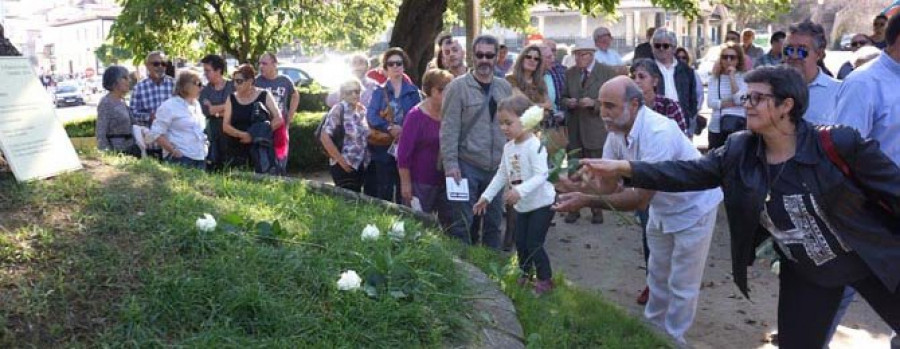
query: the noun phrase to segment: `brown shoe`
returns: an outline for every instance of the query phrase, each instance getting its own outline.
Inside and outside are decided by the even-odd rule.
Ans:
[[[580,217],[580,212],[571,212],[567,214],[564,220],[567,223],[575,223]]]
[[[637,304],[641,305],[645,305],[648,301],[649,297],[649,288],[650,287],[646,286],[645,287],[636,300]]]

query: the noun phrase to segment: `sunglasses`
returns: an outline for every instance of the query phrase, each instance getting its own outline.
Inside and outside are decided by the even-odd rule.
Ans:
[[[149,64],[155,67],[158,67],[165,66],[165,62],[157,61],[153,61],[155,62],[149,62]]]
[[[195,81],[195,83],[194,83],[197,87],[201,87],[202,88],[204,86],[202,82],[203,81]]]
[[[747,95],[740,96],[740,104],[743,105],[749,102],[751,107],[756,107],[762,99],[776,97],[772,94],[756,93],[755,92]]]
[[[675,57],[678,57],[676,58],[683,61],[687,61],[689,58],[686,56],[680,55]]]
[[[738,60],[737,59],[737,55],[729,54],[724,54],[719,57],[723,60],[734,61]]]
[[[490,53],[480,52],[476,52],[474,56],[478,59],[486,59],[491,60],[495,58],[496,57],[496,53]]]
[[[809,50],[804,47],[784,46],[782,53],[783,55],[789,57],[794,57],[796,53],[797,58],[801,60],[806,59],[809,55]]]
[[[525,54],[524,58],[527,59],[540,63],[542,59],[540,56],[526,55]]]
[[[887,24],[884,22],[874,22],[873,25],[873,27],[883,27]]]
[[[238,78],[234,78],[233,81],[234,83],[239,85],[240,84],[245,83],[243,82],[248,81],[248,79]]]
[[[403,61],[387,61],[386,64],[389,67],[400,67],[404,66],[404,65]]]
[[[672,46],[671,44],[665,43],[656,43],[658,44],[654,44],[653,47],[658,50],[667,50],[671,48]]]
[[[850,46],[854,48],[862,47],[868,45],[868,42],[866,41],[854,41],[853,43],[852,41]]]

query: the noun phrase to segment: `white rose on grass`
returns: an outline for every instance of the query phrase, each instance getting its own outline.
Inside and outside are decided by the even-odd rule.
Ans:
[[[521,117],[520,120],[525,130],[535,130],[538,126],[542,120],[544,115],[544,109],[540,107],[536,106],[532,106],[525,111]]]
[[[341,274],[340,278],[337,282],[338,289],[344,291],[351,291],[359,289],[361,286],[362,280],[357,273],[353,270],[347,270]]]
[[[378,228],[374,225],[370,224],[363,229],[361,236],[362,240],[377,240],[380,236],[380,232]]]
[[[204,217],[198,218],[195,223],[198,230],[205,232],[210,232],[215,230],[217,223],[213,216],[207,213],[204,213]]]
[[[397,240],[403,239],[405,236],[405,229],[404,222],[402,221],[398,221],[393,223],[389,232],[389,236],[394,239]]]

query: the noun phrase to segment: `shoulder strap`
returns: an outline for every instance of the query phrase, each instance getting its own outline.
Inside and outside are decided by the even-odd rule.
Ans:
[[[492,98],[492,93],[493,87],[495,82],[493,80],[490,86],[489,84],[488,91],[484,95],[484,102],[481,106],[476,116],[478,116],[485,111],[488,107]],[[466,126],[463,134],[467,137],[469,133],[475,125],[476,123],[474,122]]]
[[[835,166],[839,168],[843,175],[849,179],[861,190],[865,193],[869,200],[871,200],[879,205],[884,210],[892,215],[896,216],[896,213],[891,210],[890,206],[876,196],[870,193],[853,174],[850,167],[838,151],[832,139],[830,129],[828,128],[818,128],[818,137],[828,157]]]

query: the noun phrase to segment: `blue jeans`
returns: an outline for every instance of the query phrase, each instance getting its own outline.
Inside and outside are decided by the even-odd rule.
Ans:
[[[399,175],[396,161],[392,156],[386,161],[373,162],[374,166],[374,177],[369,179],[374,180],[375,197],[390,202],[400,203],[401,199],[399,181]]]
[[[462,177],[468,180],[469,194],[469,201],[464,202],[456,201],[450,201],[452,212],[452,223],[449,230],[451,235],[468,244],[473,244],[470,232],[473,222],[473,207],[487,188],[496,171],[489,171],[481,169],[460,160],[459,164]],[[502,214],[503,191],[501,190],[488,206],[483,221],[482,244],[494,249],[500,249],[500,229]]]
[[[177,158],[171,156],[166,157],[166,161],[170,163],[175,164],[189,168],[204,170],[206,169],[206,164],[205,160],[195,160],[184,156]]]

